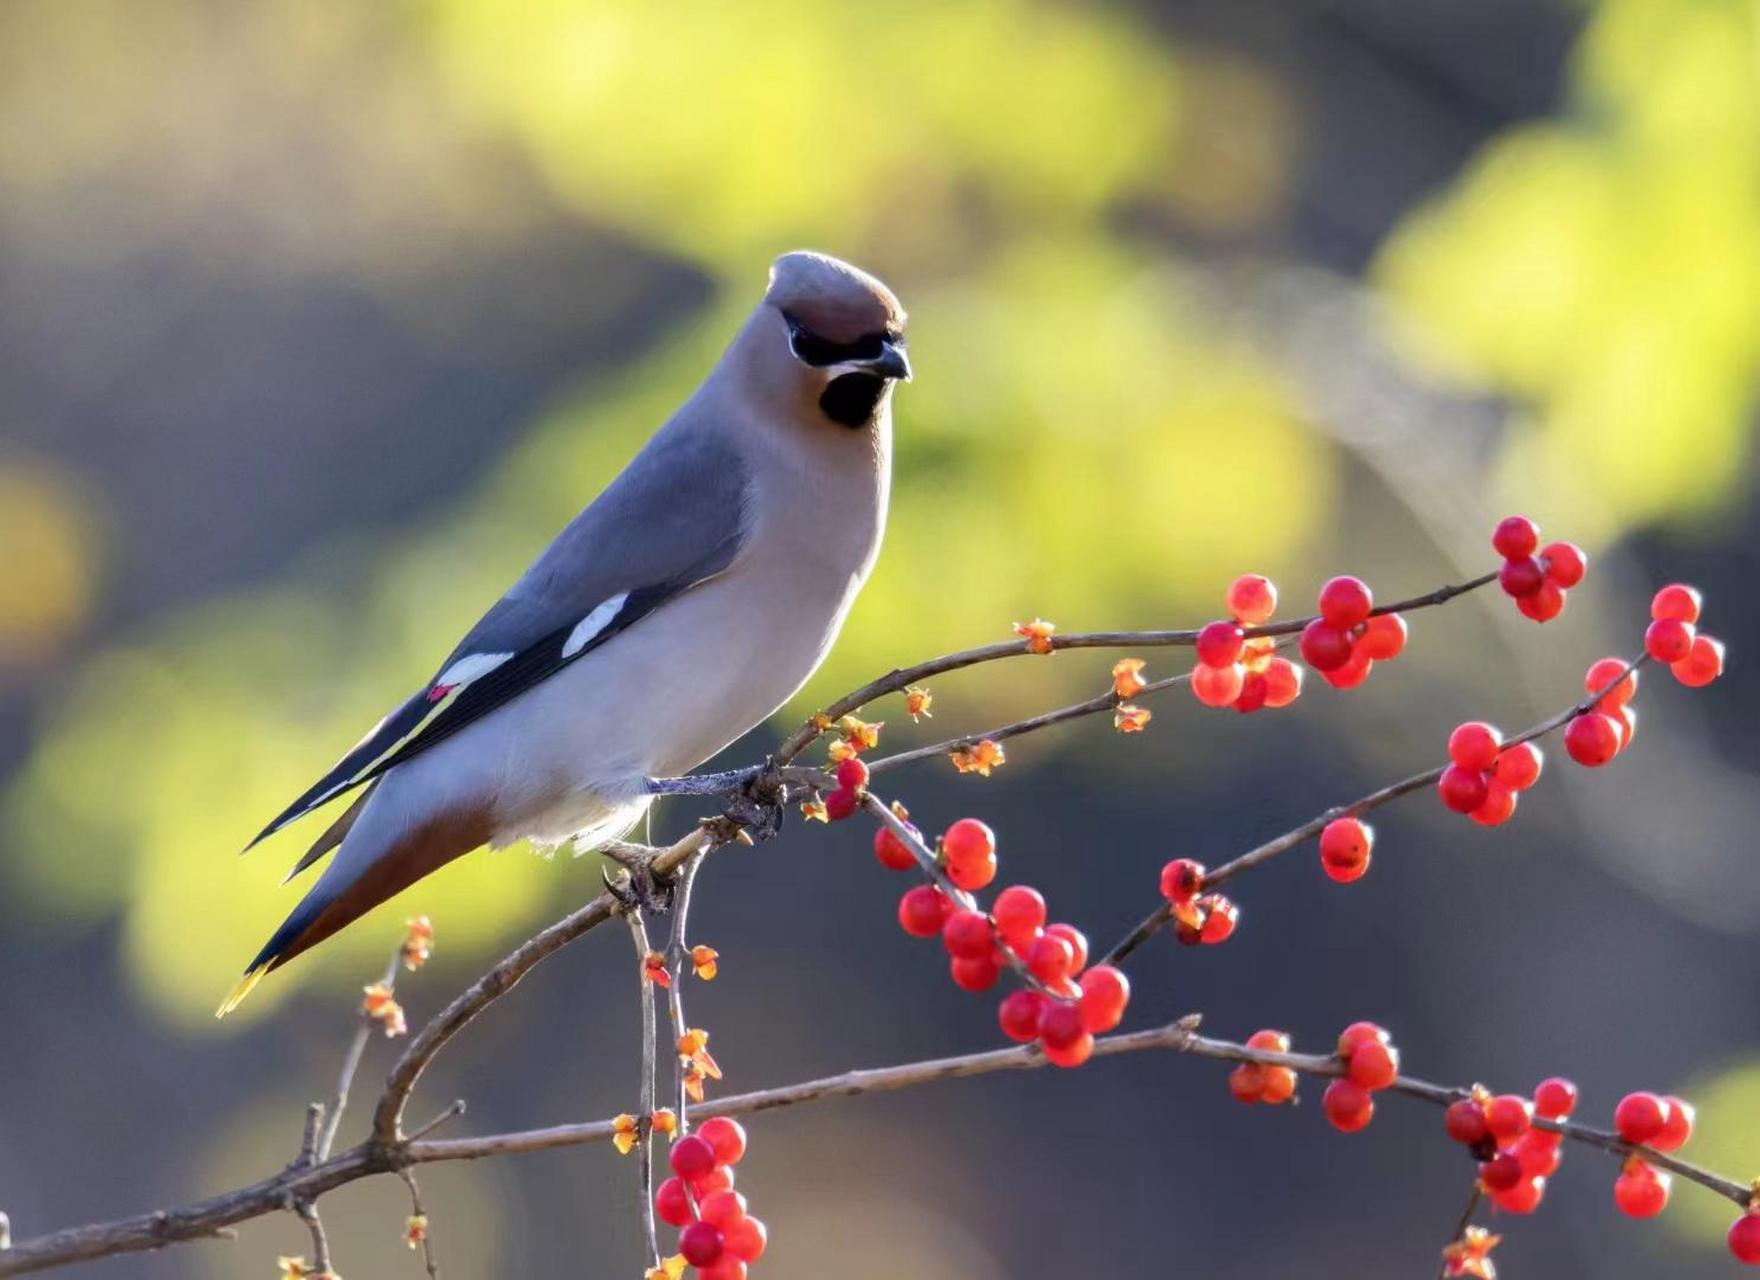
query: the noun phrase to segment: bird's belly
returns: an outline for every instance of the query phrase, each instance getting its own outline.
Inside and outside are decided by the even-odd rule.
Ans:
[[[796,563],[793,574],[775,571],[732,573],[689,592],[481,722],[488,758],[497,762],[497,845],[522,837],[553,845],[585,830],[611,835],[633,823],[646,806],[643,779],[688,772],[769,716],[799,688],[825,655],[860,582],[812,582]]]

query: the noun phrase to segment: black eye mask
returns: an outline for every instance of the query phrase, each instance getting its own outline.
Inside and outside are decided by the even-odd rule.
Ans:
[[[820,396],[819,405],[828,418],[844,427],[857,428],[865,426],[872,421],[880,398],[886,387],[886,381],[876,375],[859,372],[850,372],[833,379]]]
[[[887,341],[898,341],[897,336],[883,332],[869,333],[849,343],[836,343],[813,333],[794,317],[785,313],[784,317],[788,325],[792,350],[802,362],[814,367],[825,367],[848,362],[875,361],[882,357]]]

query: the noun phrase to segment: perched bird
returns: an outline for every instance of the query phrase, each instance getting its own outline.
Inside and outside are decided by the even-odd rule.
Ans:
[[[258,980],[429,873],[481,845],[602,843],[629,830],[651,802],[655,780],[690,771],[778,709],[821,663],[877,556],[888,506],[892,385],[910,378],[901,306],[881,281],[833,257],[794,251],[775,261],[766,293],[707,378],[606,489],[575,518],[462,640],[429,683],[409,697],[259,835],[256,842],[353,787],[366,789],[315,842],[288,878],[335,849],[335,857],[250,965],[219,1013],[230,1012]]]

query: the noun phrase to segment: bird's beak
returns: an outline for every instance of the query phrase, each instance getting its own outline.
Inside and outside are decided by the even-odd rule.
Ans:
[[[869,373],[887,379],[908,382],[912,380],[912,371],[903,342],[889,340],[882,343],[880,353],[871,359],[848,361],[835,366],[834,375],[851,372]]]

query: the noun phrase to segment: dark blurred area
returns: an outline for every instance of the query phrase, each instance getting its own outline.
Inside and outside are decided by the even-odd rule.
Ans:
[[[1101,944],[1152,906],[1155,870],[1176,853],[1215,862],[1435,758],[1455,721],[1481,716],[1514,730],[1566,705],[1594,657],[1636,650],[1653,586],[1677,578],[1703,586],[1731,668],[1704,693],[1647,676],[1637,750],[1605,772],[1575,770],[1559,751],[1511,826],[1488,833],[1418,796],[1381,813],[1372,874],[1339,888],[1304,848],[1238,885],[1243,926],[1227,947],[1185,950],[1159,937],[1135,961],[1131,1028],[1201,1010],[1219,1036],[1280,1026],[1311,1048],[1357,1017],[1388,1024],[1418,1075],[1516,1090],[1567,1073],[1596,1123],[1630,1087],[1686,1092],[1702,1109],[1693,1156],[1740,1177],[1760,1153],[1756,747],[1754,386],[1760,359],[1760,18],[1739,1],[900,4],[883,22],[838,5],[612,6],[16,0],[0,14],[0,1202],[17,1238],[205,1196],[283,1166],[342,1058],[355,999],[416,912],[435,919],[438,959],[400,990],[418,1022],[521,936],[598,890],[597,861],[475,854],[266,984],[243,1019],[214,1024],[210,1009],[292,898],[276,884],[312,829],[239,861],[242,842],[407,690],[707,369],[777,253],[804,243],[852,257],[892,282],[911,309],[918,380],[899,399],[897,499],[882,564],[830,663],[778,725],[891,665],[1005,635],[1012,618],[1043,614],[1070,630],[1204,621],[1236,572],[1269,572],[1297,611],[1324,575],[1353,570],[1393,597],[1484,571],[1495,517],[1522,508],[1596,557],[1565,618],[1537,630],[1498,596],[1414,616],[1412,649],[1351,694],[1311,685],[1291,711],[1248,717],[1208,711],[1173,689],[1140,739],[1091,720],[1019,743],[988,782],[928,762],[897,786],[926,829],[972,811],[999,829],[1005,881],[1029,881]],[[777,1112],[757,1120],[741,1185],[773,1234],[758,1276],[1432,1275],[1473,1173],[1430,1109],[1389,1099],[1364,1134],[1333,1133],[1310,1089],[1295,1110],[1237,1107],[1216,1063],[1138,1054]],[[724,967],[688,994],[734,1090],[998,1044],[991,1002],[952,989],[938,948],[903,938],[865,830],[788,825],[779,841],[711,860],[692,917]],[[443,1056],[413,1110],[468,1099],[462,1134],[633,1110],[635,998],[626,937],[603,930],[549,962]],[[602,1147],[423,1171],[436,1245],[448,1276],[639,1275],[634,1169]],[[1534,1218],[1493,1217],[1505,1277],[1725,1275],[1729,1204],[1683,1184],[1660,1227],[1614,1213],[1611,1160],[1573,1150]],[[930,741],[1103,689],[1112,655],[1075,653],[938,680],[933,722],[882,705],[890,747]],[[420,1275],[401,1240],[404,1188],[381,1178],[323,1201],[343,1276]],[[68,1269],[67,1276],[266,1276],[307,1238],[291,1214],[221,1242]],[[677,834],[697,811],[671,801],[655,834]],[[755,760],[776,734],[761,730],[724,762]],[[390,1059],[376,1041],[357,1098]]]

